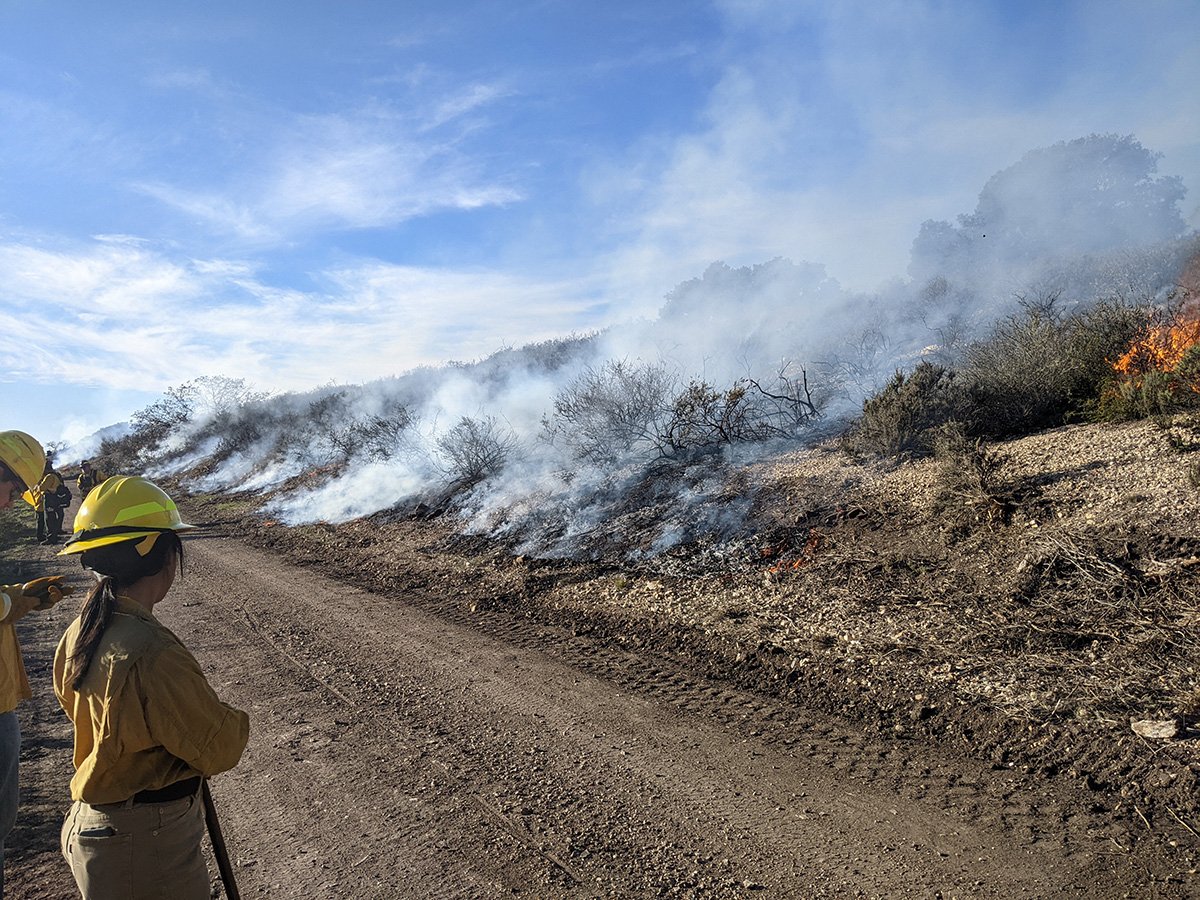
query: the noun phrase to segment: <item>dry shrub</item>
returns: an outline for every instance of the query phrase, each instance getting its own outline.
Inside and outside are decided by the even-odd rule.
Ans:
[[[1021,311],[1000,323],[988,338],[968,346],[956,371],[923,360],[908,376],[900,372],[879,392],[864,403],[862,416],[843,442],[851,452],[885,456],[921,456],[933,452],[937,428],[949,422],[960,422],[971,436],[1012,437],[1096,415],[1096,399],[1114,379],[1111,362],[1126,349],[1145,324],[1148,309],[1115,300],[1102,302],[1068,316],[1059,312],[1055,295],[1021,300]],[[1125,394],[1133,388],[1123,387],[1113,396],[1127,405]],[[1108,411],[1103,417],[1120,418]],[[1200,374],[1200,357],[1194,365]]]
[[[1194,625],[1200,615],[1195,587],[1194,557],[1158,558],[1138,545],[1133,534],[1083,532],[1042,535],[1018,569],[1012,604],[981,606],[964,624],[975,632],[969,643],[981,652],[976,664],[995,670],[1012,666],[1009,679],[994,678],[994,700],[1030,719],[1097,718],[1116,724],[1135,716],[1169,713],[1180,708],[1195,690],[1194,661],[1200,648]]]
[[[447,461],[444,470],[458,485],[470,486],[502,471],[517,443],[516,435],[508,428],[499,424],[495,416],[478,419],[463,416],[460,421],[437,439],[436,445]]]
[[[960,371],[975,404],[974,432],[994,436],[1016,436],[1083,418],[1114,373],[1110,362],[1127,348],[1145,322],[1146,309],[1117,301],[1105,301],[1069,316],[1059,313],[1056,294],[1032,300],[1021,299],[1021,311],[1000,323],[990,337],[967,348]]]
[[[676,397],[659,442],[660,452],[665,456],[678,456],[725,445],[761,442],[778,438],[793,437],[819,415],[803,371],[797,380],[780,374],[769,392],[753,379],[739,379],[723,391],[706,382],[694,380]]]
[[[246,409],[240,409],[230,416],[221,431],[220,441],[213,455],[214,461],[221,461],[239,452],[247,450],[262,439],[264,435],[264,418],[262,410],[250,412]]]
[[[935,443],[935,457],[938,463],[938,492],[935,502],[935,512],[957,528],[982,523],[995,524],[1008,522],[1015,505],[1012,491],[1004,485],[1001,473],[1007,458],[986,443],[984,438],[971,438],[960,423],[948,423],[939,430]]]
[[[350,440],[355,446],[355,452],[375,460],[388,460],[405,446],[407,436],[416,419],[406,406],[396,401],[387,404],[382,412],[351,422],[346,428]]]
[[[596,369],[589,367],[555,396],[553,413],[543,419],[543,433],[548,441],[565,446],[573,456],[589,463],[611,465],[630,455],[657,450],[661,445],[661,433],[675,386],[675,379],[663,365],[612,359]]]

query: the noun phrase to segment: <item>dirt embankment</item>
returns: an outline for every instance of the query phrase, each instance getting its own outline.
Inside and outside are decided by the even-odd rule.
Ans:
[[[1063,428],[999,446],[998,475],[981,491],[952,493],[955,483],[934,460],[894,467],[856,463],[832,446],[799,453],[739,474],[735,489],[753,494],[757,508],[742,540],[717,546],[693,546],[635,567],[611,561],[573,562],[514,557],[492,541],[454,535],[450,523],[374,520],[286,529],[262,522],[240,502],[219,504],[217,515],[236,519],[251,541],[377,591],[434,591],[447,614],[498,609],[564,624],[627,646],[671,652],[695,668],[863,722],[881,733],[924,736],[1006,765],[1074,777],[1120,794],[1114,813],[1136,826],[1151,813],[1177,825],[1175,814],[1199,831],[1196,713],[1200,712],[1200,496],[1191,459],[1160,426],[1143,423]],[[1151,743],[1131,732],[1130,722],[1143,719],[1177,721],[1177,740]],[[639,507],[628,516],[641,522],[649,511]]]
[[[285,528],[256,516],[250,498],[194,498],[188,516],[210,524],[164,617],[195,649],[223,695],[251,710],[256,732],[243,766],[216,783],[247,896],[535,896],[1195,896],[1200,748],[1187,711],[1196,691],[1197,496],[1182,458],[1152,426],[1062,430],[1011,443],[994,492],[1003,514],[973,497],[943,498],[934,462],[882,470],[819,448],[742,474],[739,488],[757,496],[757,514],[741,544],[691,548],[641,567],[514,557],[492,541],[455,535],[449,521],[385,520]],[[24,711],[27,777],[34,780],[9,865],[31,899],[65,896],[48,822],[68,761],[58,712],[41,701]],[[1130,731],[1130,718],[1177,718],[1178,739],[1149,742]],[[30,625],[31,672],[47,664]]]

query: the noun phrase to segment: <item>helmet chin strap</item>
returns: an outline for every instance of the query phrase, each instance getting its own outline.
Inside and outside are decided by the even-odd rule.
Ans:
[[[150,552],[159,536],[159,533],[153,533],[148,535],[136,544],[135,548],[139,556],[145,556]]]

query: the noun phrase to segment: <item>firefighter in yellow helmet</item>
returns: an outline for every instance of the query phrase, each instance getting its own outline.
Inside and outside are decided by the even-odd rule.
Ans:
[[[81,497],[85,496],[96,486],[104,480],[99,471],[87,460],[83,460],[80,465],[80,471],[77,478],[77,483]]]
[[[37,539],[39,543],[48,544],[57,543],[61,535],[65,509],[71,502],[70,494],[61,476],[54,467],[51,460],[47,458],[42,477],[30,491],[37,514]]]
[[[15,709],[19,702],[30,697],[31,693],[14,624],[33,610],[48,610],[72,589],[62,584],[61,575],[17,585],[0,585],[0,896],[3,896],[3,865],[4,843],[15,822],[19,800],[18,787],[18,768],[20,749],[20,729]],[[32,506],[33,496],[30,491],[42,477],[46,460],[42,446],[32,436],[20,431],[0,431],[0,509],[9,508],[16,498],[23,496]]]
[[[170,896],[175,900],[208,900],[209,881],[200,846],[205,827],[200,796],[201,779],[235,767],[248,741],[249,716],[219,700],[193,656],[154,615],[153,607],[165,598],[184,561],[180,532],[190,529],[167,494],[145,478],[117,476],[95,487],[83,501],[74,523],[74,536],[59,555],[76,554],[99,579],[60,642],[54,660],[54,691],[74,727],[74,775],[69,786],[73,804],[62,826],[61,846],[84,900],[133,900]]]

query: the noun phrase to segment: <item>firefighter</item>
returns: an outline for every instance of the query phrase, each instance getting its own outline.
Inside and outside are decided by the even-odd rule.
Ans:
[[[77,483],[81,497],[85,497],[93,488],[104,480],[99,471],[93,467],[89,461],[85,460],[80,463],[80,472],[77,479]]]
[[[32,490],[33,503],[37,512],[37,541],[42,544],[56,543],[61,536],[65,510],[71,501],[70,493],[58,472],[54,468],[51,460],[47,457],[42,476]]]
[[[166,596],[184,562],[181,532],[193,527],[182,522],[174,501],[157,486],[141,477],[111,477],[93,489],[83,501],[74,522],[74,535],[59,555],[76,554],[99,579],[56,649],[53,687],[74,728],[74,775],[69,786],[73,804],[62,826],[61,848],[85,900],[160,898],[208,900],[210,883],[200,847],[205,827],[200,793],[201,779],[235,767],[248,741],[248,714],[223,703],[206,680],[196,660],[172,632],[155,618],[153,608]]]
[[[14,624],[33,610],[48,610],[72,589],[62,584],[62,576],[53,576],[18,585],[0,585],[0,897],[3,897],[3,869],[4,843],[16,820],[18,801],[18,768],[20,749],[20,729],[15,709],[20,701],[32,697]],[[0,436],[0,509],[9,508],[17,496],[23,496],[32,506],[33,496],[30,490],[39,481],[45,467],[45,455],[41,445],[28,434],[18,431],[1,431]]]

